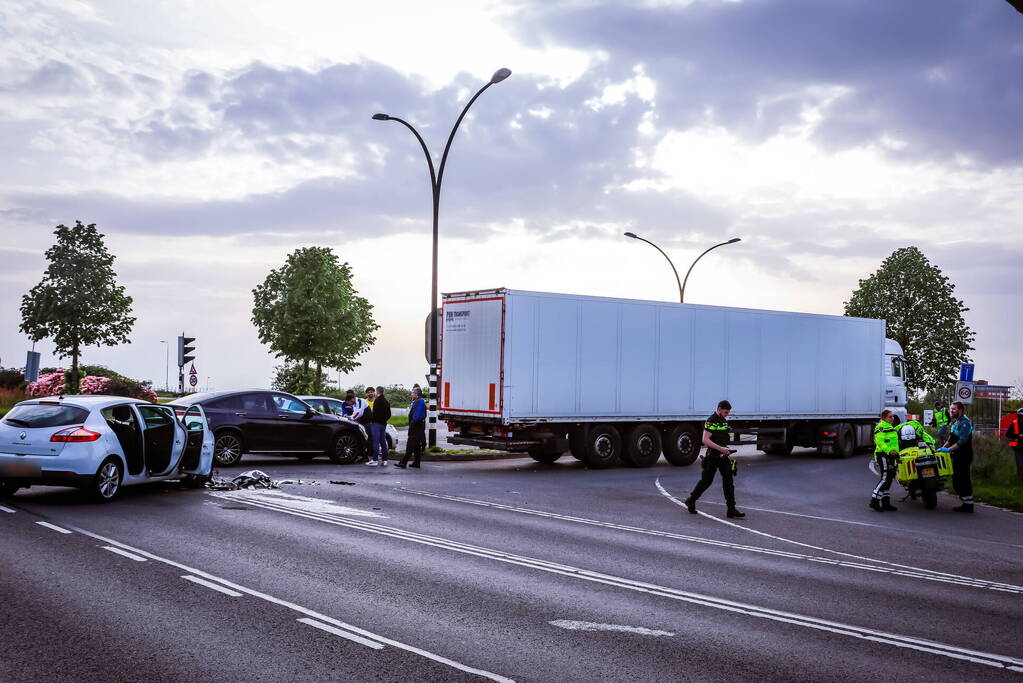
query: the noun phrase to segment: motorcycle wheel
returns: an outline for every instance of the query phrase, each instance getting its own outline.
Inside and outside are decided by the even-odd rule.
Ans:
[[[937,505],[937,491],[932,489],[924,489],[922,493],[923,502],[926,509],[935,509]]]

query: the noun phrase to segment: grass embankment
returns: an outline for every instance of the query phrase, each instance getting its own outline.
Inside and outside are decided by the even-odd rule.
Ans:
[[[12,389],[0,388],[0,418],[4,415],[16,404],[27,398],[24,392],[19,389]]]
[[[1017,475],[1014,453],[1005,440],[989,434],[975,434],[974,439],[974,457],[972,467],[972,476],[975,498],[990,504],[1023,512],[1023,483]]]
[[[388,420],[388,424],[396,427],[396,428],[408,426],[408,418],[407,414],[397,414],[399,415],[394,415]]]

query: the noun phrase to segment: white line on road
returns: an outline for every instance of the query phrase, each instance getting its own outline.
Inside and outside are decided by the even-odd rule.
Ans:
[[[70,534],[73,532],[63,528],[44,521],[37,521],[36,524],[60,533],[65,534]]]
[[[703,512],[698,511],[701,516],[738,529],[775,540],[807,548],[873,563],[910,571],[918,576],[937,577],[933,580],[946,580],[951,583],[960,583],[1004,592],[1023,593],[1023,586],[990,581],[922,568],[854,554],[802,542],[771,534],[725,520]],[[669,493],[660,483],[660,477],[656,477],[655,484],[660,493],[677,505],[685,507],[685,503]]]
[[[199,577],[188,575],[183,575],[181,578],[233,597],[241,597],[243,594]]]
[[[309,618],[301,618],[296,621],[316,628],[374,649],[384,649],[383,645],[375,641],[367,639],[355,634]]]
[[[601,631],[622,632],[653,636],[674,636],[675,633],[666,631],[650,629],[640,627],[612,624],[606,624],[582,621],[564,620],[555,620],[547,623],[566,630],[590,631]]]
[[[279,504],[260,501],[248,501],[252,505],[283,513],[473,556],[615,587],[745,615],[904,648],[1014,671],[1023,672],[1023,660],[994,653],[987,653],[929,640],[832,621],[691,592],[592,571],[576,567],[514,554],[354,519],[336,518],[325,515],[294,510]]]
[[[103,549],[138,562],[147,562],[146,558],[140,556],[126,551],[120,548],[107,545],[109,546],[102,546]]]
[[[747,545],[719,540],[625,525],[485,501],[410,489],[401,489],[406,492],[418,495],[559,520],[691,542],[772,556],[826,564],[859,570],[894,574],[900,577],[939,582],[1003,592],[1023,593],[1023,586],[996,583],[968,577],[957,577],[927,570],[913,572],[888,566],[866,565],[862,563]]]
[[[13,509],[9,508],[5,506],[0,505],[0,511],[2,511],[8,513],[13,513],[17,512]]]
[[[514,680],[485,670],[477,669],[417,647],[384,637],[301,606],[240,585],[207,572],[171,560],[100,535],[78,527],[72,527],[74,531],[109,544],[117,546],[155,561],[163,563],[219,583],[240,592],[292,610],[305,615],[377,641],[432,660],[463,672],[478,676],[500,683],[515,683]]]

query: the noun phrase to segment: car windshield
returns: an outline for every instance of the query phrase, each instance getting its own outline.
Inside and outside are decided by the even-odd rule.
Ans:
[[[14,407],[3,419],[2,423],[13,427],[30,428],[43,428],[81,424],[88,418],[89,411],[75,406],[47,404],[22,404]]]

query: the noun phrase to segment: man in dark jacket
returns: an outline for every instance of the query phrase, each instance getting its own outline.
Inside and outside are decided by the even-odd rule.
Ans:
[[[1005,436],[1009,442],[1009,446],[1013,449],[1015,457],[1018,478],[1023,479],[1023,408],[1020,408],[1007,426]]]
[[[729,441],[729,427],[726,419],[732,407],[729,401],[723,400],[718,403],[716,411],[705,421],[702,441],[707,450],[703,458],[702,467],[702,477],[684,503],[690,513],[697,514],[695,503],[712,483],[716,472],[721,474],[722,486],[727,506],[727,518],[743,518],[746,514],[739,511],[736,507],[733,477],[733,463],[729,457],[734,451],[728,447]]]
[[[384,394],[383,386],[377,386],[375,396],[371,398],[372,414],[370,429],[371,443],[370,458],[369,465],[378,464],[382,466],[388,466],[388,449],[386,437],[386,426],[391,416],[390,406]]]
[[[421,396],[421,388],[417,385],[412,388],[412,401],[409,411],[409,425],[405,455],[397,466],[402,468],[406,467],[410,457],[415,457],[410,467],[419,468],[422,454],[426,444],[425,428],[427,411],[425,401]]]

